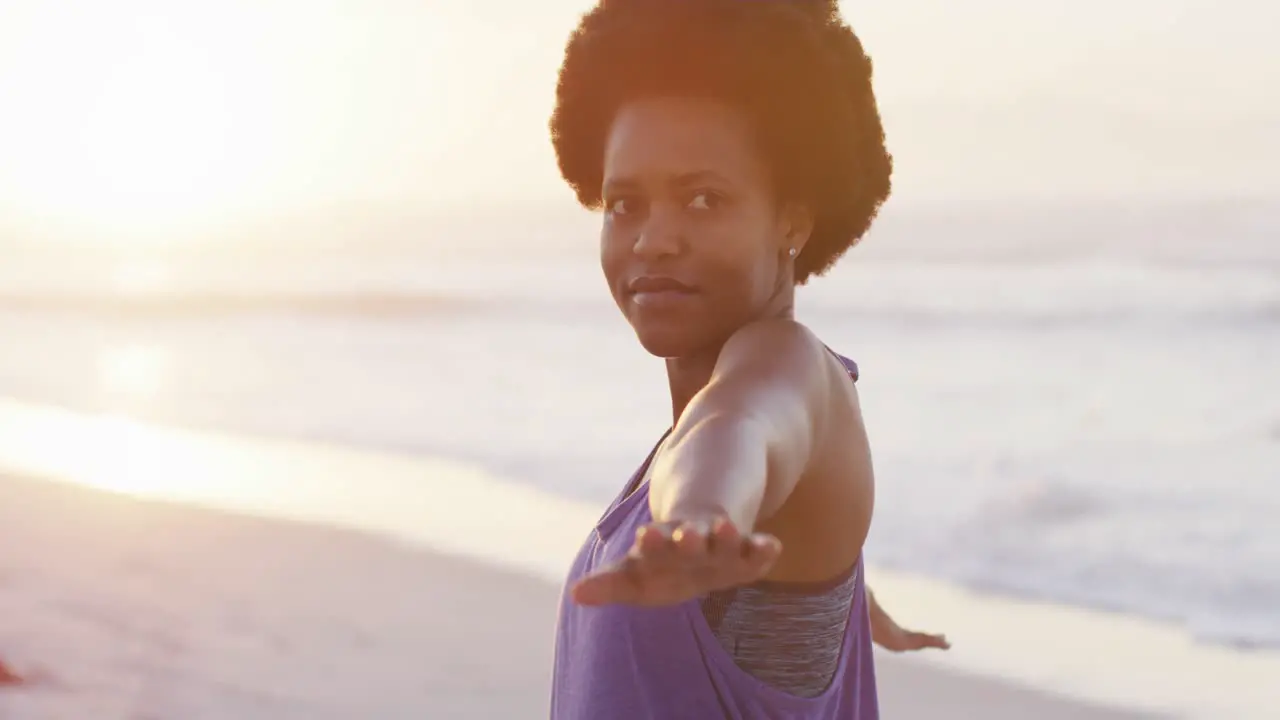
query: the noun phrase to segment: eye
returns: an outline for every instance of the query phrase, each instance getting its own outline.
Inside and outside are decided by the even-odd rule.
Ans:
[[[723,200],[722,196],[712,191],[699,191],[692,195],[688,204],[689,209],[704,211],[713,210],[720,206]]]

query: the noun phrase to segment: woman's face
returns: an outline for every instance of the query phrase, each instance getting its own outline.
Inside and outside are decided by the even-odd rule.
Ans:
[[[659,98],[631,102],[618,112],[606,143],[603,179],[604,220],[601,237],[602,268],[616,302],[633,327],[642,345],[652,354],[670,359],[717,349],[736,330],[752,320],[789,312],[793,289],[789,249],[801,250],[808,233],[807,221],[795,212],[779,212],[767,169],[756,148],[746,116],[731,106],[708,100]]]

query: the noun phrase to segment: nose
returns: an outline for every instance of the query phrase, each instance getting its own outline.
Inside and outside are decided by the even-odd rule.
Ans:
[[[633,245],[633,251],[636,255],[647,258],[652,258],[675,255],[682,251],[685,241],[680,213],[655,203],[647,214]]]

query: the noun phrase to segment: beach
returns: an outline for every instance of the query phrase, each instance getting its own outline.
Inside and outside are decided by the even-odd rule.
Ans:
[[[594,521],[591,508],[546,498],[541,502],[481,476],[466,477],[447,464],[314,444],[223,435],[136,423],[120,424],[55,408],[0,401],[0,658],[27,682],[0,690],[0,718],[193,718],[545,718],[558,576],[579,536]],[[873,569],[871,585],[905,623],[936,625],[950,634],[958,647],[946,655],[877,657],[885,718],[969,717],[1008,718],[1266,717],[1266,677],[1280,665],[1227,660],[1189,645],[1204,667],[1179,668],[1177,652],[1147,637],[1057,608],[1021,609],[991,598],[965,599],[957,590],[916,593],[916,581]],[[1096,648],[1099,677],[1132,680],[1126,693],[1109,693],[1061,643],[1063,631]],[[1168,656],[1148,668],[1156,682],[1135,676],[1125,657],[1134,652]],[[1023,682],[998,658],[1001,651],[1044,673],[1036,682]],[[1193,706],[1181,671],[1200,679],[1201,708]],[[1255,697],[1213,685],[1229,674]],[[189,476],[187,485],[158,483],[150,474]],[[35,441],[50,436],[73,443],[60,447]],[[138,459],[126,466],[109,460],[121,454]],[[1161,681],[1184,683],[1155,692]]]
[[[341,531],[301,522],[272,521],[158,501],[145,501],[61,483],[7,475],[0,479],[0,655],[30,684],[0,690],[0,717],[32,720],[48,718],[238,720],[306,718],[545,718],[557,587],[545,580],[353,531]],[[973,717],[1119,720],[1145,716],[1074,702],[1009,684],[881,656],[879,670],[885,718]]]
[[[739,22],[695,23],[658,51],[693,76],[669,78],[726,101],[727,113],[656,114],[632,165],[623,105],[659,90],[666,72],[616,73],[566,56],[643,50],[653,43],[591,39],[632,30],[594,0],[524,3],[368,2],[72,3],[13,0],[0,9],[0,276],[0,720],[223,720],[546,717],[557,605],[566,571],[590,530],[672,423],[679,374],[630,321],[613,257],[635,260],[625,278],[661,272],[693,288],[687,329],[781,311],[859,367],[855,390],[874,465],[874,507],[862,554],[868,589],[903,627],[948,636],[950,650],[877,655],[884,718],[1280,720],[1280,194],[1279,102],[1267,94],[1278,6],[1255,3],[864,3],[794,0],[750,38],[713,40],[715,73],[696,72],[706,52],[675,53],[698,33],[748,32],[752,8],[722,8]],[[755,139],[724,127],[668,154],[664,143],[745,110]],[[705,207],[653,181],[707,176]],[[779,256],[748,238],[781,229],[790,226]],[[615,200],[642,201],[635,226],[619,224]],[[670,226],[649,210],[671,199]]]
[[[601,287],[590,247],[513,257],[505,248],[444,258],[410,249],[234,258],[127,257],[97,268],[104,278],[151,278],[155,285],[127,291],[68,281],[59,259],[0,267],[0,305],[0,450],[4,522],[0,527],[0,662],[33,682],[0,688],[0,717],[104,718],[449,717],[544,717],[555,598],[569,561],[586,533],[670,420],[661,363],[643,353]],[[896,227],[798,298],[807,325],[863,369],[858,386],[876,461],[876,512],[866,550],[870,587],[903,625],[949,635],[952,651],[880,657],[885,717],[1180,717],[1198,720],[1273,720],[1280,705],[1280,576],[1276,571],[1280,412],[1275,391],[1277,260],[1266,235],[1224,246],[1124,246],[1062,258],[1054,248],[1016,245],[1026,235],[953,224]],[[910,250],[910,238],[987,238],[986,258]]]
[[[3,517],[0,600],[0,653],[31,685],[0,692],[0,718],[184,719],[329,718],[513,718],[545,715],[555,591],[545,582],[361,534],[280,521],[274,522],[170,504],[139,501],[65,485],[7,477],[0,482]]]

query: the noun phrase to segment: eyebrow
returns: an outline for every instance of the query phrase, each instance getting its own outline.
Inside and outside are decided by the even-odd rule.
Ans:
[[[686,186],[699,184],[711,181],[721,183],[728,183],[727,179],[715,171],[709,170],[699,170],[691,172],[680,174],[673,179],[673,184],[680,186]]]
[[[720,174],[712,170],[696,170],[678,174],[668,180],[669,184],[678,187],[687,187],[704,183],[710,181],[724,184],[728,184],[728,180]],[[607,192],[617,192],[637,188],[642,184],[633,178],[625,177],[607,179],[602,188]]]

